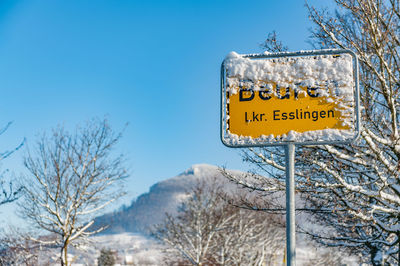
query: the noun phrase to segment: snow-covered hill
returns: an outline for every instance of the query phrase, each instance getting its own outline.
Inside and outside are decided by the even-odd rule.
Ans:
[[[96,219],[96,226],[109,225],[108,229],[103,234],[128,232],[135,233],[147,233],[149,228],[153,225],[158,224],[162,222],[167,212],[171,214],[176,213],[177,207],[182,200],[193,185],[200,180],[204,180],[216,178],[222,182],[226,182],[216,166],[204,164],[196,164],[177,176],[160,182],[152,186],[148,192],[138,197],[131,205],[113,213],[106,214]],[[241,172],[235,171],[239,174]]]

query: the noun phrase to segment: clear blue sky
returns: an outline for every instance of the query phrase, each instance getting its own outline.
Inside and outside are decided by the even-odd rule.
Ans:
[[[12,127],[0,137],[0,151],[10,149],[27,137],[27,144],[33,144],[37,134],[61,124],[72,127],[93,117],[102,117],[106,115],[116,130],[123,128],[125,123],[130,122],[118,150],[127,154],[128,164],[132,174],[127,183],[129,195],[125,202],[147,191],[152,184],[178,174],[193,164],[204,163],[244,170],[248,167],[241,162],[240,151],[224,147],[219,140],[219,77],[220,65],[224,57],[231,51],[242,53],[253,53],[262,52],[259,46],[271,31],[276,30],[284,43],[292,50],[302,50],[311,48],[307,41],[310,26],[303,0],[251,0],[155,1],[57,0],[33,0],[29,1],[3,0],[0,4],[0,125],[13,121]],[[17,178],[22,169],[23,150],[1,163],[3,168],[10,168]],[[0,212],[7,210],[2,207]]]

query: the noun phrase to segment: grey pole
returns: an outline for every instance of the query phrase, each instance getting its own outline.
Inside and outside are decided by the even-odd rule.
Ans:
[[[285,146],[286,168],[286,242],[287,262],[287,266],[295,266],[296,257],[295,246],[296,246],[295,239],[296,241],[295,234],[295,194],[294,169],[295,144],[289,143]]]

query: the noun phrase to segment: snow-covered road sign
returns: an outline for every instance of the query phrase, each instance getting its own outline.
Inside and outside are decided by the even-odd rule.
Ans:
[[[280,145],[290,142],[297,144],[318,144],[344,142],[349,142],[357,138],[359,134],[358,66],[357,57],[351,50],[321,50],[304,52],[251,55],[242,55],[232,52],[224,60],[221,71],[222,101],[221,128],[221,140],[226,145],[232,147],[275,145]]]

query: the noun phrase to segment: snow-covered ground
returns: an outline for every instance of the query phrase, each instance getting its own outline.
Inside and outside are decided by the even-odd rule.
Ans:
[[[74,261],[73,265],[97,265],[96,259],[99,257],[101,249],[105,248],[113,251],[117,259],[117,264],[122,265],[138,265],[142,266],[149,265],[160,266],[165,264],[162,251],[163,245],[159,243],[155,240],[140,234],[124,233],[120,234],[115,234],[92,237],[92,244],[84,250],[75,250],[70,254]],[[343,265],[360,265],[356,257],[347,257],[338,251],[333,252],[325,248],[317,247],[311,243],[304,240],[298,237],[298,246],[296,250],[297,255],[296,264],[300,266],[329,265],[332,264],[321,264],[321,257],[328,256],[343,256]],[[273,259],[275,265],[286,265],[284,255],[286,250],[280,250],[275,255]],[[319,263],[315,264],[318,260]]]
[[[116,257],[117,264],[124,265],[162,265],[162,245],[149,237],[138,234],[126,233],[122,233],[120,234],[116,234],[97,236],[91,238],[91,245],[86,246],[84,250],[74,250],[72,254],[76,264],[91,265],[96,265],[101,249],[109,249],[113,251]]]

